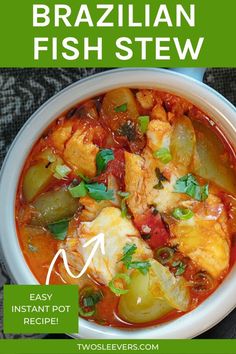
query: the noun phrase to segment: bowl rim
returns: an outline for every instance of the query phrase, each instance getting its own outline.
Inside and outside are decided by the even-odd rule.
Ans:
[[[7,183],[11,184],[7,175],[10,170],[8,165],[14,163],[14,158],[13,154],[17,151],[16,146],[22,142],[22,135],[33,126],[32,125],[46,109],[58,103],[65,96],[79,87],[95,84],[100,80],[100,85],[104,86],[103,79],[109,79],[111,85],[114,78],[117,80],[121,74],[123,81],[128,81],[128,75],[132,76],[132,80],[136,82],[136,86],[139,86],[136,75],[143,76],[142,81],[149,75],[157,76],[175,81],[176,87],[171,92],[176,93],[183,97],[184,95],[177,90],[177,83],[181,82],[187,85],[190,90],[192,87],[192,102],[199,101],[199,97],[195,97],[195,89],[205,93],[207,97],[201,98],[205,105],[214,110],[219,117],[220,122],[223,116],[228,125],[234,132],[236,137],[236,108],[220,94],[208,86],[196,80],[182,74],[161,69],[151,68],[124,68],[122,69],[115,69],[96,74],[76,82],[59,92],[39,107],[35,113],[34,112],[21,129],[14,140],[5,158],[1,169],[0,182],[0,198],[5,195],[5,188]],[[213,326],[223,319],[236,305],[236,300],[232,299],[233,289],[233,277],[229,275],[224,281],[222,285],[206,300],[194,310],[176,320],[161,325],[133,330],[123,330],[115,328],[101,326],[82,319],[79,319],[80,333],[72,335],[75,338],[81,337],[86,338],[112,338],[116,339],[127,338],[131,339],[150,338],[191,338],[205,331]],[[34,284],[37,283],[26,262],[21,253],[21,264],[23,260],[25,274],[20,277],[21,269],[14,269],[13,265],[17,264],[16,259],[11,257],[4,241],[4,233],[8,234],[7,218],[3,218],[2,225],[0,229],[0,244],[7,269],[15,281],[19,281],[23,284],[26,277],[30,277]],[[19,244],[15,229],[15,234],[10,236],[16,241],[11,250],[11,255],[15,253],[19,256]],[[69,103],[58,113],[54,108],[52,121],[61,113],[74,104]],[[216,316],[216,301],[216,297],[225,299],[221,303],[220,310]],[[6,215],[5,207],[2,202],[0,205],[0,215]],[[27,156],[31,148],[28,145],[28,151],[25,146],[24,156]],[[201,319],[201,315],[205,310],[209,317]],[[230,121],[227,116],[229,112],[234,118],[234,122]],[[196,319],[194,327],[191,324],[191,318]],[[73,103],[82,101],[78,96]],[[225,298],[230,298],[231,302],[226,304]],[[16,185],[15,181],[15,189],[10,193],[15,196]],[[121,84],[115,84],[115,79],[113,85],[115,87],[122,86]],[[15,215],[11,213],[11,217],[14,221],[15,226]],[[212,102],[221,102],[214,107]],[[51,123],[44,124],[44,129]],[[32,144],[35,143],[35,138],[32,138]],[[145,85],[140,83],[140,88]],[[101,90],[101,93],[109,89]],[[236,286],[236,275],[234,280]],[[201,106],[199,102],[196,106]],[[21,171],[17,171],[19,176]],[[90,97],[95,95],[91,93]],[[131,86],[127,84],[123,86]],[[157,88],[160,87],[157,83]]]

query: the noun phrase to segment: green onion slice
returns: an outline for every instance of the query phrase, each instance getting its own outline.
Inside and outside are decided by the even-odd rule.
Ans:
[[[164,164],[165,164],[169,163],[172,159],[172,156],[169,150],[170,149],[164,148],[162,148],[158,150],[153,153],[153,156],[158,159]]]
[[[78,186],[73,187],[73,185],[71,185],[68,189],[73,198],[78,198],[83,197],[87,195],[87,194],[92,198],[98,201],[105,200],[114,200],[114,191],[112,190],[107,190],[107,188],[102,182],[101,184],[97,183],[86,183],[83,179]]]
[[[176,268],[175,274],[176,276],[180,276],[180,275],[184,274],[185,270],[186,270],[187,264],[183,263],[183,262],[179,260],[174,262],[173,261],[172,266]]]
[[[61,179],[62,179],[66,178],[71,171],[71,170],[68,166],[64,165],[57,165],[55,169],[54,176],[56,178],[60,180]]]
[[[194,214],[190,209],[184,208],[175,208],[172,213],[173,217],[178,220],[187,220],[191,219],[194,215]]]
[[[83,310],[81,306],[79,306],[79,314],[84,317],[90,317],[94,315],[96,311],[95,309],[91,311],[86,312],[86,311]]]
[[[117,280],[121,280],[125,282],[127,286],[130,284],[131,280],[128,274],[122,273],[118,273],[108,284],[111,291],[117,295],[122,295],[127,293],[128,291],[127,289],[119,288],[115,285],[115,283]]]
[[[130,218],[130,216],[128,212],[128,209],[126,204],[126,200],[129,198],[130,194],[131,193],[119,191],[117,193],[121,198],[122,196],[121,205],[121,216],[124,218]]]
[[[155,259],[160,262],[160,263],[164,265],[171,261],[174,255],[174,250],[172,248],[168,247],[162,247],[155,250],[154,255]]]
[[[128,212],[128,209],[126,203],[126,198],[123,198],[121,202],[121,214],[122,218],[130,218],[130,216]]]
[[[191,174],[187,174],[176,181],[174,188],[174,192],[186,194],[191,197],[198,201],[204,201],[208,198],[209,190],[209,185],[207,184],[203,186],[200,186],[195,176]]]
[[[70,186],[68,189],[73,198],[78,198],[83,197],[87,195],[87,190],[86,185],[84,181],[81,181],[79,185],[74,187]]]
[[[150,119],[150,117],[148,116],[140,116],[138,119],[139,128],[142,133],[145,134],[147,132],[148,126]]]

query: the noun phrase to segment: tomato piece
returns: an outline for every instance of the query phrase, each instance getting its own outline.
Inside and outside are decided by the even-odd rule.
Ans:
[[[107,133],[105,129],[99,124],[95,124],[93,130],[93,143],[101,148],[101,147],[105,146],[106,139],[107,137]]]
[[[116,323],[116,318],[115,309],[117,308],[119,300],[119,297],[112,293],[108,287],[102,286],[100,288],[103,294],[103,299],[97,303],[96,308],[96,313],[94,317],[95,320],[99,323],[106,325],[114,323]]]
[[[112,174],[115,177],[121,182],[123,183],[124,179],[125,169],[125,165],[124,150],[122,149],[115,149],[114,151],[114,155],[115,159],[111,161],[110,162],[108,165],[107,172],[108,174]]]
[[[152,249],[155,249],[164,245],[168,243],[169,233],[162,219],[160,214],[154,215],[152,211],[150,209],[149,211],[142,215],[135,217],[134,222],[139,231],[142,236]]]

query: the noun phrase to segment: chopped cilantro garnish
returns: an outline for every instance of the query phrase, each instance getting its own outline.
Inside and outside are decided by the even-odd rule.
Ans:
[[[52,233],[55,238],[55,239],[60,240],[65,240],[67,233],[69,222],[69,220],[62,220],[58,222],[53,224],[48,225],[48,230]]]
[[[94,183],[87,183],[83,180],[76,186],[71,185],[68,189],[73,198],[78,198],[83,197],[87,195],[88,195],[95,200],[99,201],[104,200],[114,200],[114,191],[112,190],[107,190],[107,188],[104,184]]]
[[[187,174],[176,181],[176,183],[174,187],[174,192],[186,194],[195,199],[199,201],[203,201],[207,199],[208,198],[209,188],[208,184],[204,185],[205,186],[200,186],[196,178],[196,177],[191,174]]]
[[[148,261],[134,261],[127,264],[127,269],[136,269],[140,271],[143,275],[146,275],[148,273],[149,269],[151,266],[150,262]]]
[[[96,157],[97,173],[98,175],[106,169],[108,162],[114,160],[114,154],[113,150],[109,149],[103,149],[99,151]]]
[[[123,251],[123,256],[120,261],[124,263],[124,264],[128,263],[132,261],[132,257],[135,252],[136,252],[137,246],[134,244],[128,244],[128,243],[124,246]]]
[[[151,265],[149,261],[132,261],[132,258],[135,253],[137,249],[137,246],[134,244],[126,244],[124,248],[123,249],[123,256],[120,261],[122,261],[128,270],[129,269],[135,269],[139,270],[142,274],[146,275]]]
[[[88,191],[88,195],[92,198],[98,201],[105,200],[114,200],[114,191],[112,190],[107,190],[107,187],[103,184],[95,183],[91,183],[93,184],[86,184],[86,187]]]

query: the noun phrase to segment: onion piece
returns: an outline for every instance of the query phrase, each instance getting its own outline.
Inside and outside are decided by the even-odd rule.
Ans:
[[[171,136],[170,149],[172,157],[173,163],[177,166],[179,171],[184,174],[187,172],[192,160],[196,141],[194,129],[191,121],[188,117],[182,116],[176,119],[174,124],[173,129]]]
[[[136,103],[135,98],[131,90],[127,88],[120,88],[109,92],[106,94],[103,100],[101,114],[102,112],[102,117],[111,130],[115,132],[125,123],[129,121],[136,123],[138,122],[139,113],[137,107]]]
[[[131,277],[131,282],[128,293],[121,296],[119,303],[118,310],[118,315],[126,321],[133,323],[144,323],[159,319],[165,315],[173,309],[166,300],[165,300],[160,291],[153,294],[150,287],[150,272],[144,275],[134,270]]]
[[[170,272],[168,268],[162,265],[158,261],[153,260],[150,265],[152,265],[151,270],[153,273],[152,279],[159,284],[161,290],[165,297],[168,301],[170,305],[179,310],[183,311],[187,311],[190,301],[190,296],[188,287],[186,282],[183,277],[176,277]]]
[[[203,178],[211,181],[232,194],[236,194],[236,174],[234,169],[230,167],[230,162],[228,161],[224,162],[221,158],[222,155],[219,155],[219,147],[217,148],[208,137],[208,136],[201,132],[196,131],[196,152],[193,165],[193,172]]]

